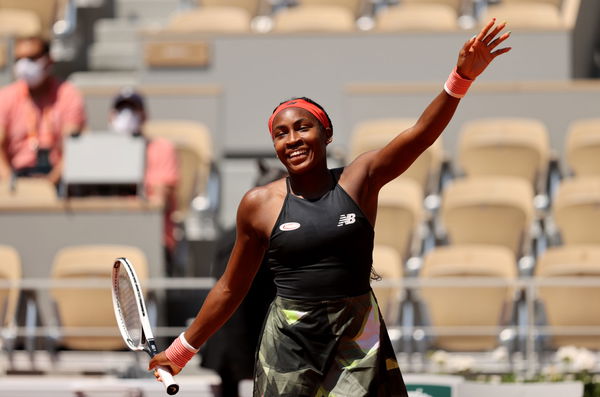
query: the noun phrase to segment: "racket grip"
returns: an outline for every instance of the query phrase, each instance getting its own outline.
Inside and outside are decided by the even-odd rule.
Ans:
[[[179,385],[175,381],[173,376],[167,368],[159,365],[156,369],[159,375],[160,376],[168,394],[173,395],[177,393],[179,389]]]

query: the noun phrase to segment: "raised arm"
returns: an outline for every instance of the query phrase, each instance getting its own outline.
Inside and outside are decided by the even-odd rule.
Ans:
[[[486,69],[492,60],[502,54],[508,52],[510,48],[495,49],[510,36],[510,32],[499,35],[505,27],[506,23],[495,25],[495,19],[489,22],[478,34],[466,42],[460,50],[454,76],[449,78],[444,90],[430,103],[421,115],[415,125],[399,134],[388,144],[380,150],[368,153],[358,159],[357,166],[366,167],[365,171],[372,190],[377,190],[386,183],[398,176],[408,168],[422,152],[426,150],[440,135],[451,119],[457,107],[461,95],[452,91],[452,82],[458,82],[467,85]]]
[[[262,261],[267,246],[264,234],[258,231],[262,228],[255,223],[260,221],[259,210],[260,200],[252,190],[242,200],[239,207],[236,225],[236,241],[225,272],[211,290],[197,315],[184,334],[185,340],[193,347],[199,348],[205,341],[225,323],[237,308],[247,293]],[[182,368],[168,359],[165,352],[161,352],[152,359],[149,364],[149,370],[158,365],[169,367],[174,375],[180,372]]]

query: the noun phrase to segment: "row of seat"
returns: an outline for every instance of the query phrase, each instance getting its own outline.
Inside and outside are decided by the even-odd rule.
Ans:
[[[503,329],[525,329],[528,316],[520,319],[514,314],[518,309],[518,305],[525,305],[523,294],[519,294],[515,282],[517,278],[515,258],[509,250],[501,246],[465,244],[435,248],[425,256],[419,279],[426,284],[416,288],[380,286],[374,281],[373,286],[383,314],[390,325],[400,325],[412,327],[431,326],[434,333],[429,339],[429,347],[460,351],[494,350],[503,341],[500,335]],[[552,247],[538,259],[534,279],[540,284],[534,289],[535,313],[526,313],[535,319],[535,325],[561,331],[555,334],[546,335],[542,332],[536,332],[537,338],[542,340],[545,349],[573,345],[600,350],[600,331],[589,331],[589,327],[600,327],[600,314],[593,303],[600,297],[600,244]],[[384,280],[402,278],[401,260],[395,251],[385,246],[376,246],[374,252],[374,267]],[[400,318],[403,301],[409,299],[416,306],[422,307],[425,313],[411,324]],[[456,285],[428,285],[427,281],[450,278],[460,282]],[[568,278],[576,282],[583,281],[584,285],[552,284],[556,278]],[[470,327],[489,327],[487,332],[461,334],[460,329],[466,330]],[[435,329],[459,327],[455,334],[435,334]],[[495,280],[496,284],[486,284],[481,281],[486,279]],[[470,285],[463,284],[470,279],[477,279]]]
[[[473,119],[462,126],[459,133],[456,156],[454,160],[455,172],[469,176],[503,175],[522,178],[532,185],[536,193],[544,193],[551,160],[557,161],[558,154],[551,149],[548,130],[543,121],[533,118],[505,118],[494,118]],[[597,160],[600,149],[600,118],[587,118],[573,121],[566,132],[564,143],[564,157],[567,174],[579,176],[600,176],[600,164]],[[399,132],[413,125],[416,120],[409,118],[391,118],[365,121],[357,125],[352,133],[348,159],[353,159],[361,153],[381,147],[391,140]],[[441,137],[402,175],[416,181],[426,194],[436,190],[435,183],[430,184],[439,177],[444,159],[444,152]]]
[[[362,2],[356,1],[334,1],[300,0],[298,6],[283,8],[269,16],[270,20],[265,19],[253,25],[253,16],[246,7],[227,6],[226,2],[221,2],[217,5],[206,1],[204,6],[174,13],[163,28],[166,32],[248,32],[252,29],[263,32],[269,31],[285,33],[292,32],[349,32],[358,29],[390,32],[411,30],[426,31],[459,30],[460,0],[431,0],[425,1],[405,0],[394,6],[382,7],[369,20],[370,24],[364,24],[366,19],[355,20]],[[493,17],[503,20],[510,20],[513,28],[553,29],[570,27],[566,22],[557,3],[533,1],[507,2],[486,7],[479,19],[479,24],[484,24]]]

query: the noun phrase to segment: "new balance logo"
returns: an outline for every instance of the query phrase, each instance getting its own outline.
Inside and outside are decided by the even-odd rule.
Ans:
[[[356,217],[355,213],[351,213],[347,214],[344,214],[340,215],[339,221],[337,226],[340,227],[340,226],[353,224],[355,221],[355,217]]]

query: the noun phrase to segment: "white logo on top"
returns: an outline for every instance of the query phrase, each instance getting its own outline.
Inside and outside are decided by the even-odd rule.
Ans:
[[[350,213],[348,214],[344,214],[340,215],[340,216],[337,227],[338,226],[339,227],[345,225],[349,225],[354,223],[356,219],[354,218],[356,217],[355,213]]]
[[[279,227],[280,230],[285,231],[290,231],[298,229],[301,226],[300,223],[296,222],[286,222],[288,223],[281,224]]]

